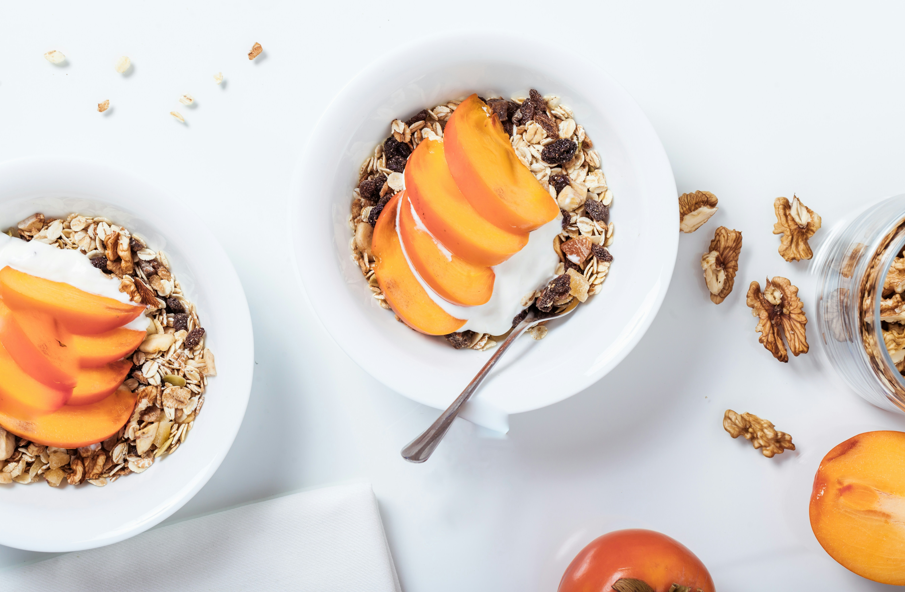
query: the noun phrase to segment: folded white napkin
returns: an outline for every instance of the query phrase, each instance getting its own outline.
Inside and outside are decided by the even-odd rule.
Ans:
[[[288,495],[157,528],[120,543],[93,550],[67,554],[0,573],[0,589],[23,591],[120,589],[142,591],[204,590],[235,591],[397,592],[401,590],[378,511],[377,503],[369,484],[353,484]]]

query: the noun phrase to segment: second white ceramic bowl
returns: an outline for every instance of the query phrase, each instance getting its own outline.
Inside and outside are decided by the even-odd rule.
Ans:
[[[117,542],[149,529],[177,511],[209,480],[227,454],[242,421],[248,401],[254,365],[251,321],[243,289],[228,257],[209,230],[166,191],[122,171],[87,161],[61,157],[34,157],[0,163],[0,229],[8,228],[36,211],[59,218],[73,212],[106,217],[144,237],[152,249],[165,251],[186,295],[196,303],[209,347],[216,356],[218,375],[209,381],[204,408],[185,443],[171,456],[161,459],[145,472],[128,476],[102,488],[86,485],[53,489],[45,483],[0,486],[0,544],[35,551],[53,552],[81,550]]]
[[[666,293],[672,275],[678,243],[678,211],[676,187],[668,159],[653,128],[627,92],[599,69],[569,50],[563,50],[517,36],[483,33],[462,33],[428,37],[401,48],[371,64],[341,91],[318,122],[295,172],[290,199],[295,256],[299,273],[314,309],[328,331],[353,360],[386,385],[412,399],[437,408],[445,408],[470,381],[491,354],[455,350],[441,339],[422,336],[395,320],[394,315],[378,307],[356,264],[350,258],[347,216],[361,161],[390,133],[389,124],[394,118],[407,119],[419,110],[476,92],[483,95],[527,95],[529,88],[560,96],[593,140],[615,198],[610,216],[615,225],[614,262],[602,292],[551,331],[543,341],[521,340],[496,368],[464,415],[496,429],[505,429],[507,415],[535,409],[563,400],[600,379],[628,354],[652,322]]]

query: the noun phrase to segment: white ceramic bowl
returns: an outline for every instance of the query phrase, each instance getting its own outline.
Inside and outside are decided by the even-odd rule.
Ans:
[[[250,316],[242,287],[227,255],[196,216],[163,190],[122,171],[86,161],[57,157],[36,157],[0,163],[0,228],[7,228],[37,210],[49,216],[62,216],[74,211],[106,217],[142,235],[153,249],[165,251],[187,295],[196,303],[209,344],[217,359],[218,375],[210,380],[204,408],[188,439],[174,455],[157,462],[144,473],[130,475],[104,487],[84,486],[55,489],[43,484],[0,486],[0,544],[34,551],[55,552],[87,549],[120,541],[152,527],[178,510],[208,481],[226,455],[243,419],[250,391],[253,368],[253,338]]]
[[[395,118],[406,119],[418,111],[471,93],[526,96],[529,88],[560,96],[592,138],[615,196],[610,216],[616,227],[612,253],[615,259],[603,291],[537,343],[525,338],[499,364],[471,405],[470,418],[486,425],[505,429],[508,414],[536,409],[567,398],[603,377],[629,353],[653,320],[667,291],[678,246],[678,210],[676,186],[666,154],[653,128],[626,91],[604,73],[572,51],[555,48],[531,39],[494,33],[461,33],[429,37],[406,46],[372,63],[340,92],[318,122],[295,172],[290,200],[296,264],[315,311],[329,332],[352,359],[383,383],[413,400],[444,409],[470,381],[491,354],[455,350],[440,339],[418,335],[377,306],[356,264],[350,259],[347,214],[361,163],[389,133],[389,123]]]

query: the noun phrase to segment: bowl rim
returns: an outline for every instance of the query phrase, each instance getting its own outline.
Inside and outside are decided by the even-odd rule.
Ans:
[[[310,172],[308,168],[318,152],[318,140],[331,132],[331,123],[342,119],[348,105],[353,105],[357,97],[368,96],[369,82],[376,72],[386,72],[394,63],[410,61],[412,54],[423,60],[439,47],[480,47],[500,62],[493,48],[528,46],[555,56],[562,62],[568,62],[571,69],[577,72],[579,67],[595,73],[595,77],[611,88],[626,107],[632,110],[641,131],[649,136],[648,151],[659,163],[663,174],[657,182],[666,184],[673,197],[678,195],[671,166],[664,147],[652,125],[631,95],[599,67],[584,57],[567,52],[546,42],[515,33],[476,29],[462,29],[416,38],[376,58],[364,67],[338,91],[316,121],[293,172],[288,203],[289,220],[304,220],[303,201],[296,196],[304,194],[304,182]],[[644,316],[634,327],[624,346],[603,365],[592,372],[582,374],[567,387],[547,398],[544,403],[514,410],[508,413],[520,413],[542,408],[569,398],[597,382],[620,363],[637,344],[646,332],[657,315],[670,285],[678,252],[679,230],[676,223],[673,240],[665,241],[664,250],[659,252],[662,262],[656,293],[648,303]],[[316,317],[329,335],[354,362],[387,387],[415,401],[437,408],[441,406],[399,383],[391,381],[378,364],[357,354],[352,337],[337,326],[337,319],[323,303],[323,298],[306,277],[302,265],[305,241],[297,226],[292,226],[292,257],[298,280]],[[670,207],[678,220],[678,202],[676,198]],[[476,60],[463,58],[462,62],[472,62]]]
[[[254,349],[251,316],[244,290],[234,267],[225,250],[199,216],[187,216],[190,220],[175,222],[169,231],[165,233],[158,223],[150,224],[171,240],[181,230],[192,230],[191,245],[205,244],[204,249],[181,253],[193,268],[200,267],[199,259],[203,256],[204,265],[218,275],[218,286],[225,287],[231,313],[230,336],[238,336],[234,345],[235,356],[248,362],[229,366],[230,380],[219,380],[217,389],[229,395],[231,404],[225,421],[218,424],[211,437],[216,444],[214,453],[207,458],[197,460],[199,470],[185,478],[164,498],[146,506],[136,513],[123,516],[119,527],[110,526],[106,532],[92,532],[75,539],[60,540],[60,533],[47,529],[49,536],[34,535],[43,529],[32,526],[27,534],[7,524],[0,531],[0,544],[28,551],[45,552],[68,552],[90,549],[122,541],[152,528],[183,507],[212,477],[230,450],[244,418],[250,396],[254,367]],[[102,179],[104,184],[120,186],[121,202],[84,193],[85,199],[141,214],[150,209],[130,197],[130,188],[137,194],[153,194],[157,201],[153,206],[170,205],[173,211],[190,209],[166,189],[124,169],[84,158],[53,154],[42,156],[27,156],[0,162],[0,180],[40,172],[55,171],[56,175],[74,168]],[[58,493],[74,495],[68,486]],[[225,344],[233,339],[217,338]],[[0,505],[4,499],[0,491]]]

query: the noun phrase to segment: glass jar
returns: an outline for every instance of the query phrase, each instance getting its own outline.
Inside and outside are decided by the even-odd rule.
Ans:
[[[816,276],[816,323],[821,349],[831,365],[855,391],[870,402],[882,408],[905,412],[905,379],[897,369],[885,345],[881,328],[880,309],[884,279],[893,261],[905,245],[905,195],[898,195],[876,203],[833,229],[814,257],[811,268]]]

